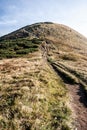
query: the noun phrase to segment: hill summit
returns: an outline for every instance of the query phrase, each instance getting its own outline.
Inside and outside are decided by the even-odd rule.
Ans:
[[[24,27],[0,38],[0,96],[1,100],[0,101],[0,129],[3,130],[77,130],[75,129],[82,130],[87,130],[87,118],[86,120],[87,114],[87,38],[86,38],[76,31],[64,25],[50,22],[45,22],[43,23],[38,23],[27,26]]]

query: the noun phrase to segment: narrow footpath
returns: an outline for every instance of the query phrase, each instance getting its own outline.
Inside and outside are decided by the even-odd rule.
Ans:
[[[84,90],[83,90],[81,86],[77,85],[74,85],[66,84],[67,89],[68,89],[70,94],[72,98],[71,106],[72,106],[75,112],[76,116],[77,120],[76,118],[77,121],[76,122],[77,130],[87,130],[87,97]]]

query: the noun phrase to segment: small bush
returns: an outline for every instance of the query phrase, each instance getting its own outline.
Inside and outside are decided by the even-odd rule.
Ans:
[[[62,130],[71,130],[70,127],[65,124],[62,125]]]
[[[32,39],[32,41],[34,44],[38,44],[42,43],[42,40],[37,38],[33,38],[35,39]]]
[[[31,49],[23,49],[16,51],[16,54],[23,54],[21,55],[30,53],[37,50],[33,48],[29,48]]]
[[[66,60],[77,61],[77,59],[75,55],[71,54],[67,54],[60,56],[63,60]]]

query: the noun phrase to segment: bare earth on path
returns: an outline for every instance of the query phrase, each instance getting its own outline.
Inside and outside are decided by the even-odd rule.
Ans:
[[[77,85],[72,85],[66,84],[67,88],[68,89],[71,96],[72,100],[71,104],[76,114],[77,120],[76,127],[77,125],[77,130],[87,130],[87,97],[84,91],[81,86]]]

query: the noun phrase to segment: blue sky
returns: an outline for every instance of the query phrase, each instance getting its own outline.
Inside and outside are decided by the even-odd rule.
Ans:
[[[79,32],[87,37],[87,0],[0,0],[0,36],[8,33],[20,28],[21,27],[35,23],[39,22],[50,21],[52,22],[64,24],[73,28]]]

